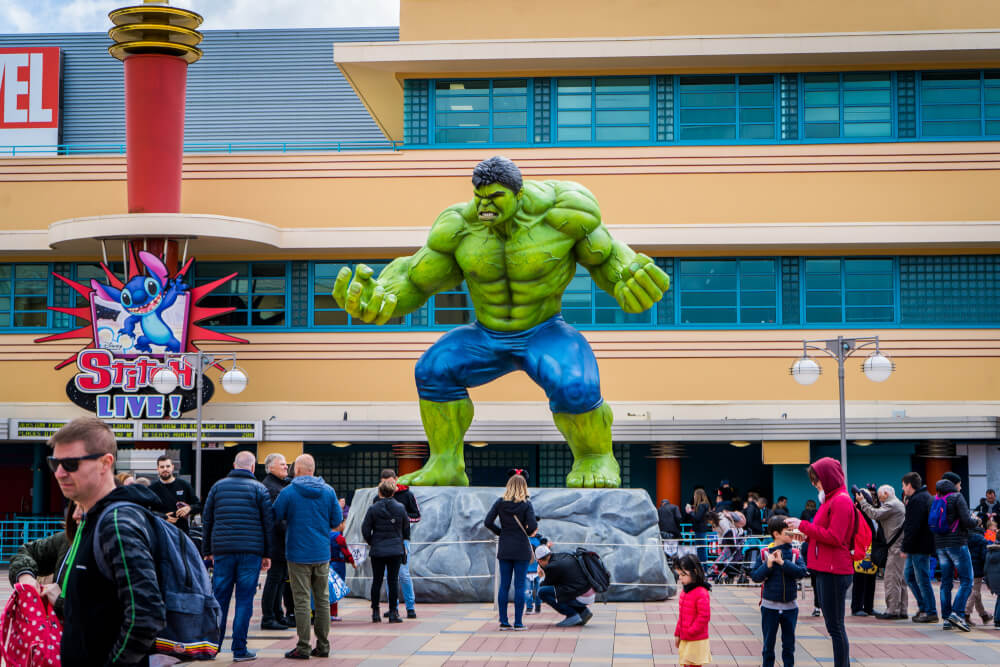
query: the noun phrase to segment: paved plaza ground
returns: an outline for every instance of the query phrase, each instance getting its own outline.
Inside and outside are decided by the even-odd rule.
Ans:
[[[489,604],[418,604],[419,618],[399,624],[371,624],[368,602],[352,598],[340,604],[342,622],[333,624],[331,634],[333,653],[329,660],[312,659],[313,664],[374,667],[397,665],[497,666],[508,665],[676,665],[672,633],[676,621],[677,599],[659,603],[599,603],[593,607],[594,617],[588,626],[562,629],[553,626],[562,617],[544,606],[542,614],[526,616],[527,632],[498,632],[494,612]],[[907,666],[1000,665],[1000,628],[976,626],[971,633],[941,630],[940,625],[918,625],[908,621],[880,621],[868,618],[848,618],[853,665]],[[716,588],[712,594],[712,620],[710,631],[714,664],[747,667],[760,664],[759,588]],[[796,665],[815,667],[832,663],[832,651],[821,619],[809,617],[810,607],[804,607],[797,634]],[[261,631],[259,623],[259,590],[250,632],[250,648],[258,653],[257,665],[287,665],[308,663],[283,659],[283,653],[295,645],[294,631]],[[227,639],[226,649],[213,664],[228,664],[232,657]],[[5,572],[0,590],[5,601],[10,591]],[[993,595],[984,600],[992,611]]]

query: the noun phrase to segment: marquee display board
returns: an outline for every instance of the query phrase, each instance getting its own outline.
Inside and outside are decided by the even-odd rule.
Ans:
[[[142,421],[106,421],[118,441],[130,442],[139,441],[151,442],[190,441],[195,440],[197,425],[194,420],[158,421],[140,420]],[[202,421],[202,439],[204,443],[218,443],[229,442],[246,443],[257,442],[262,439],[262,422],[234,422]],[[25,440],[34,441],[47,440],[68,421],[32,420],[10,419],[9,424],[9,439],[14,440]]]

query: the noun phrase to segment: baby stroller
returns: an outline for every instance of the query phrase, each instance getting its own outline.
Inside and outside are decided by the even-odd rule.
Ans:
[[[724,584],[740,584],[749,582],[749,571],[747,561],[751,557],[746,552],[745,544],[747,540],[746,532],[740,528],[733,527],[725,532],[720,539],[719,546],[719,554],[712,566],[709,576],[715,583]]]

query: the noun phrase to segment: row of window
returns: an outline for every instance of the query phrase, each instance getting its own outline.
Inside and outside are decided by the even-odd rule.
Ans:
[[[439,80],[406,80],[404,99],[404,143],[408,145],[575,145],[592,144],[846,142],[1000,138],[1000,70],[962,70],[958,71],[690,75]]]
[[[564,293],[562,314],[567,321],[582,328],[751,328],[851,326],[1000,326],[1000,255],[962,256],[707,258],[656,258],[655,262],[671,276],[672,286],[662,300],[646,313],[625,314],[612,297],[599,289],[581,266]],[[209,321],[207,325],[228,329],[345,329],[374,327],[349,317],[330,296],[337,273],[350,263],[319,261],[285,261],[277,262],[197,262],[189,278],[198,286],[233,273],[237,274],[200,302],[206,306],[235,308]],[[72,316],[47,311],[47,305],[85,306],[85,299],[51,276],[52,270],[84,283],[105,277],[98,266],[91,264],[0,264],[0,329],[7,331],[66,329],[79,325]],[[474,321],[474,311],[465,286],[436,295],[415,312],[390,320],[386,327],[425,329],[445,328]],[[366,263],[379,273],[388,262],[376,261]]]

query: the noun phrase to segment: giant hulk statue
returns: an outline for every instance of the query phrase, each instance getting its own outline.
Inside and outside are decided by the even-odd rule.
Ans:
[[[620,468],[612,453],[612,411],[601,397],[597,361],[586,339],[560,317],[561,298],[579,262],[587,268],[598,286],[613,296],[624,311],[635,314],[651,308],[669,287],[669,277],[648,258],[613,239],[603,224],[596,197],[578,183],[557,181],[523,181],[516,165],[504,157],[494,157],[477,164],[472,177],[474,199],[448,208],[434,222],[425,245],[412,256],[397,258],[374,279],[372,269],[361,264],[354,275],[346,266],[337,276],[332,296],[353,317],[378,324],[416,310],[431,296],[466,281],[478,321],[449,331],[422,355],[415,370],[422,419],[431,453],[423,468],[400,479],[411,485],[468,486],[463,454],[464,435],[474,416],[467,388],[482,385],[515,370],[523,370],[546,391],[556,425],[571,447],[575,460],[566,482],[569,487],[620,487]]]

